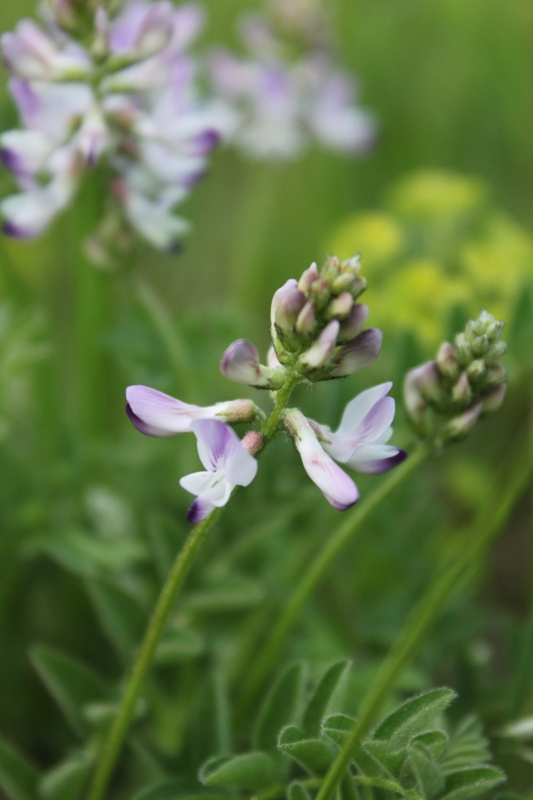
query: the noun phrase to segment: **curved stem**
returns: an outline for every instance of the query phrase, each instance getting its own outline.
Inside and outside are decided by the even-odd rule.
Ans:
[[[176,596],[181,587],[195,555],[211,526],[219,516],[222,510],[218,508],[193,528],[179,553],[158,599],[136,659],[117,713],[102,749],[89,795],[89,800],[99,800],[103,797],[119,754],[147,673],[151,665],[155,650]]]
[[[399,486],[425,461],[433,450],[428,446],[420,446],[404,463],[394,470],[364,504],[354,509],[326,542],[300,580],[285,606],[281,615],[271,631],[257,661],[252,665],[241,691],[240,700],[237,712],[242,713],[270,673],[278,655],[285,643],[292,628],[305,604],[335,558],[369,518],[372,514],[385,500]]]
[[[449,598],[470,568],[474,566],[491,540],[501,529],[527,485],[533,473],[533,456],[528,454],[525,461],[519,460],[517,470],[502,497],[498,486],[493,495],[499,499],[478,515],[466,535],[469,539],[468,543],[432,583],[414,609],[397,641],[381,665],[360,707],[357,719],[352,732],[328,772],[315,800],[330,800],[350,763],[353,754],[372,724],[388,693],[396,681],[401,671],[422,642],[426,633],[438,617]]]

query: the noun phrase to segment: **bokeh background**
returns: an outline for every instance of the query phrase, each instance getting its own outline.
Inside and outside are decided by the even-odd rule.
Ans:
[[[354,659],[353,697],[358,698],[438,561],[458,544],[470,520],[494,498],[494,484],[503,463],[520,470],[521,445],[532,441],[533,275],[533,7],[529,0],[331,0],[328,5],[343,65],[359,75],[362,103],[376,114],[380,132],[375,149],[354,160],[316,149],[290,164],[256,164],[224,149],[214,155],[209,174],[188,200],[183,213],[195,226],[179,253],[164,257],[143,244],[121,268],[97,276],[107,298],[98,326],[84,332],[97,343],[97,406],[89,430],[79,435],[75,410],[80,405],[76,338],[81,334],[75,298],[79,287],[79,236],[88,210],[83,194],[43,237],[30,243],[0,240],[0,732],[42,770],[51,769],[78,740],[56,702],[42,647],[65,651],[115,681],[123,674],[163,576],[188,530],[184,517],[189,500],[177,483],[182,474],[198,469],[193,437],[157,441],[140,437],[123,414],[123,387],[142,382],[193,403],[208,404],[244,394],[219,374],[219,357],[233,338],[246,337],[266,351],[270,300],[276,287],[331,251],[342,257],[361,252],[371,323],[384,331],[383,355],[373,367],[340,383],[298,390],[297,399],[305,413],[335,427],[345,402],[363,389],[390,378],[398,405],[395,442],[410,447],[411,438],[401,406],[401,384],[405,370],[433,356],[438,345],[484,308],[507,321],[509,392],[503,409],[477,426],[471,437],[431,463],[376,513],[320,586],[283,655],[308,659],[316,670],[336,656]],[[214,669],[235,696],[247,664],[302,568],[340,519],[304,474],[298,455],[280,439],[264,454],[258,479],[226,512],[193,571],[174,624],[178,632],[164,672],[151,735],[167,753],[179,752],[187,736],[202,683]],[[533,714],[533,618],[530,611],[533,570],[531,491],[518,505],[489,556],[446,612],[402,682],[403,693],[443,683],[459,691],[455,714],[477,712],[491,735],[511,719]],[[231,43],[237,13],[253,4],[227,0],[209,3],[204,40]],[[511,789],[532,791],[533,751],[523,742],[520,757],[496,739],[500,760],[512,775]],[[19,17],[33,13],[33,3],[21,0],[0,7],[0,30],[10,30]],[[3,86],[0,95],[1,130],[17,124],[13,107]],[[361,501],[383,478],[360,476]],[[0,174],[0,193],[10,191],[10,177]],[[268,397],[254,395],[267,408]]]

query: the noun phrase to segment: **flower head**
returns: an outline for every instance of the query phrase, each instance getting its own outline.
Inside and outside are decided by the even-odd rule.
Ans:
[[[180,480],[180,484],[184,489],[197,497],[189,509],[187,516],[188,521],[194,524],[205,518],[214,508],[224,506],[228,501],[232,491],[237,485],[248,486],[257,474],[257,461],[245,448],[234,431],[224,423],[211,419],[197,419],[192,423],[191,427],[197,438],[199,457],[206,470],[185,476]]]

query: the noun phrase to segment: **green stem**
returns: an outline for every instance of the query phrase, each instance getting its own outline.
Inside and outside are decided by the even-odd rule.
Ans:
[[[382,663],[360,707],[356,722],[350,735],[328,772],[315,800],[330,800],[350,763],[353,754],[372,724],[380,708],[404,667],[420,645],[429,629],[439,615],[451,595],[470,568],[474,566],[491,540],[501,529],[527,485],[533,473],[533,459],[529,453],[526,462],[519,460],[519,467],[502,496],[499,483],[491,496],[499,498],[497,503],[490,505],[487,512],[483,510],[476,518],[470,528],[468,544],[459,552],[451,563],[437,576],[413,611],[395,644]]]
[[[122,747],[130,722],[146,676],[151,665],[155,650],[177,594],[183,583],[195,555],[211,526],[219,516],[222,510],[218,508],[193,528],[178,555],[157,602],[138,653],[117,713],[102,749],[89,795],[89,800],[99,800],[103,797]]]
[[[294,389],[301,379],[297,373],[293,372],[287,376],[285,383],[282,388],[271,394],[274,399],[274,408],[262,427],[262,432],[265,444],[269,442],[276,434],[291,396]]]
[[[402,465],[395,469],[363,505],[356,507],[326,542],[300,580],[284,608],[281,615],[271,631],[259,657],[249,671],[241,692],[238,713],[243,713],[268,676],[274,664],[305,604],[333,561],[351,539],[362,527],[373,513],[397,487],[407,480],[418,467],[425,461],[433,450],[427,446],[421,446]]]
[[[139,303],[148,315],[167,352],[171,364],[180,385],[182,395],[191,397],[198,396],[198,389],[193,369],[187,355],[186,347],[181,337],[179,329],[172,319],[168,311],[153,288],[144,280],[137,278],[135,284],[135,289]]]
[[[512,721],[519,717],[523,707],[526,705],[531,689],[531,679],[533,660],[533,598],[532,600],[523,640],[521,652],[511,693],[511,700],[509,708],[509,719]]]

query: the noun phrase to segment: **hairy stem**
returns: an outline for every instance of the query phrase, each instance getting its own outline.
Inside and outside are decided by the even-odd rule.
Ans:
[[[441,612],[449,598],[464,578],[469,569],[476,565],[488,544],[505,523],[533,474],[533,457],[529,453],[526,459],[518,459],[518,466],[503,495],[500,490],[500,481],[491,496],[499,499],[478,515],[465,534],[468,543],[436,577],[411,614],[401,634],[379,669],[361,704],[353,730],[328,772],[316,800],[331,800],[354,753],[368,731],[388,694],[405,666],[421,644],[426,634]]]
[[[104,795],[120,752],[147,674],[151,665],[156,648],[177,594],[183,583],[194,557],[211,526],[219,516],[222,510],[218,508],[193,528],[178,555],[159,597],[137,655],[116,716],[112,724],[100,755],[92,785],[89,794],[89,800],[100,800]]]
[[[303,608],[317,585],[324,576],[331,564],[344,547],[362,527],[373,513],[399,485],[408,479],[432,452],[432,447],[420,446],[406,461],[391,473],[365,503],[348,513],[347,518],[327,540],[297,584],[281,615],[271,631],[257,659],[249,671],[241,691],[238,713],[245,711],[249,704],[268,676],[274,664]]]

